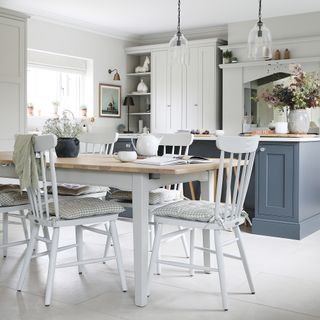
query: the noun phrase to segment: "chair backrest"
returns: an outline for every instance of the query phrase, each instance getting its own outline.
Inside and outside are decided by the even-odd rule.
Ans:
[[[259,136],[246,137],[232,136],[217,136],[216,146],[221,150],[216,193],[215,218],[220,218],[223,220],[232,220],[238,218],[241,214],[249,184],[255,157],[256,150],[259,143]],[[226,188],[225,197],[225,201],[222,201],[222,191],[224,184]],[[229,210],[220,210],[221,202],[224,202],[228,209]],[[224,175],[225,167],[228,171],[228,174]],[[234,180],[232,173],[234,169]],[[228,153],[229,157],[226,157],[226,153]],[[221,216],[220,212],[224,214]]]
[[[117,141],[119,137],[119,134],[115,132],[110,132],[112,133],[87,133],[82,135],[79,140],[82,145],[84,145],[84,152],[87,153],[96,153],[100,154],[113,155],[114,145]]]
[[[192,143],[194,138],[193,134],[186,132],[180,132],[182,133],[165,134],[161,135],[162,138],[159,145],[163,147],[163,154],[166,155],[170,154],[171,155],[188,155],[189,151],[189,147]]]
[[[47,188],[49,184],[47,180],[47,155],[49,160],[50,180],[50,184],[52,189],[52,193],[55,215],[58,220],[59,218],[59,209],[58,196],[56,175],[54,162],[55,148],[57,141],[56,136],[49,134],[51,135],[34,136],[34,148],[35,156],[39,159],[40,165],[39,183],[37,188],[35,191],[32,187],[28,187],[27,189],[29,200],[31,205],[32,213],[36,218],[40,219],[50,219],[49,209],[48,192]]]
[[[180,132],[182,133],[165,134],[161,135],[162,138],[160,142],[160,146],[163,147],[163,155],[168,155],[179,156],[188,155],[189,151],[189,147],[192,143],[194,138],[193,134],[186,132]],[[182,192],[183,188],[183,184],[181,183],[179,184],[165,186],[169,189],[179,190]]]

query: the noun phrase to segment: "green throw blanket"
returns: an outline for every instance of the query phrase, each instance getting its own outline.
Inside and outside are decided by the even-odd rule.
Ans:
[[[15,165],[15,169],[20,181],[20,191],[24,190],[30,186],[35,191],[38,187],[38,168],[34,150],[33,145],[34,135],[30,134],[25,135],[17,135],[15,141],[13,157],[13,161]]]

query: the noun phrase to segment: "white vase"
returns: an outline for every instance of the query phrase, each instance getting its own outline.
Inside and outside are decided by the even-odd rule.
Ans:
[[[308,133],[310,125],[310,120],[306,109],[297,109],[295,110],[291,110],[288,117],[289,132],[292,133],[300,134],[304,134]]]
[[[143,93],[147,93],[148,91],[148,86],[145,84],[143,79],[141,79],[140,82],[137,87],[137,92]]]

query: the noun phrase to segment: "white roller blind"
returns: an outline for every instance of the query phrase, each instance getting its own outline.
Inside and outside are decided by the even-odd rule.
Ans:
[[[86,73],[87,69],[87,63],[86,59],[77,58],[73,57],[50,53],[33,50],[28,50],[28,65],[30,66],[43,67],[47,69],[51,69],[60,71],[69,72],[82,73]]]

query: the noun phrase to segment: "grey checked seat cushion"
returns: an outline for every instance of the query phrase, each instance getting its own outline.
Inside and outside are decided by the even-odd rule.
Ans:
[[[111,201],[107,201],[91,197],[86,198],[82,198],[66,200],[59,201],[59,210],[60,218],[65,219],[74,219],[87,217],[100,215],[113,214],[118,214],[126,210],[118,203]],[[50,202],[49,207],[49,212],[51,216],[55,214],[54,208],[54,204]]]
[[[62,196],[77,196],[88,195],[96,193],[105,193],[109,192],[110,188],[109,187],[93,186],[82,185],[70,184],[62,184],[58,185],[58,194]],[[52,193],[52,191],[51,187],[52,186],[48,187],[48,193]]]
[[[175,190],[170,190],[163,188],[159,188],[149,192],[149,203],[150,205],[154,205],[163,203],[168,202],[181,200],[182,199],[182,195],[181,191]],[[116,190],[118,191],[114,191],[110,197],[111,199],[121,201],[132,201],[132,192],[128,191]]]
[[[203,201],[195,200],[197,201],[187,200],[180,201],[165,205],[155,209],[151,212],[156,216],[163,217],[169,217],[178,219],[182,219],[194,221],[207,222],[214,222],[214,215],[215,203],[207,201]],[[227,217],[230,216],[231,211],[231,207],[221,203],[220,206],[219,213],[221,217],[227,209]],[[243,216],[246,216],[246,211],[242,211]]]
[[[0,207],[18,206],[21,205],[28,204],[29,202],[28,197],[26,192],[22,192],[21,194],[20,190],[8,190],[6,191],[1,191],[0,194]]]

